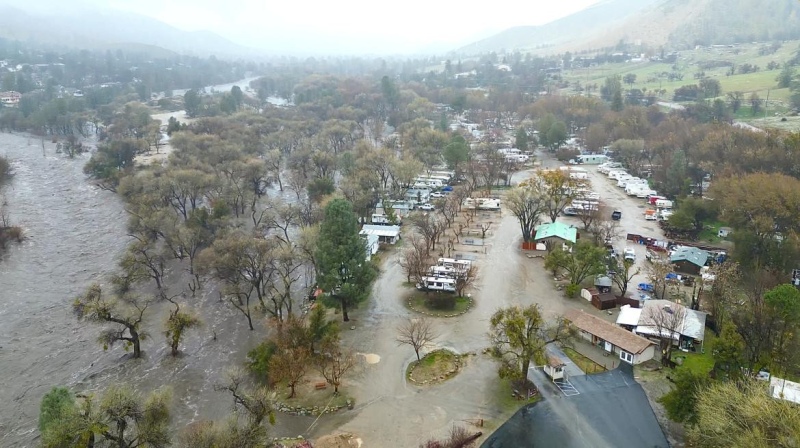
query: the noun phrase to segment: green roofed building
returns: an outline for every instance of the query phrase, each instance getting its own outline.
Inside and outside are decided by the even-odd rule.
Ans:
[[[563,243],[575,244],[578,238],[577,229],[570,225],[559,222],[553,222],[555,223],[542,224],[537,228],[534,240],[537,242],[556,242],[553,240],[559,240]]]

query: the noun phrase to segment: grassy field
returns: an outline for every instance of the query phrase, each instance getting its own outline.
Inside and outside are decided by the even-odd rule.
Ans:
[[[436,317],[450,317],[464,312],[470,308],[471,301],[468,297],[455,297],[455,307],[451,309],[437,309],[429,306],[428,299],[438,294],[445,294],[450,295],[450,293],[444,293],[415,291],[403,302],[413,310],[422,311]]]
[[[674,362],[678,357],[683,357],[682,366],[683,366],[698,374],[708,374],[713,368],[715,362],[712,355],[712,347],[715,336],[713,332],[707,329],[705,333],[704,349],[704,353],[698,352],[689,352],[673,351],[672,358]]]
[[[617,75],[636,74],[636,82],[631,85],[623,85],[625,89],[634,88],[652,90],[666,89],[666,94],[659,99],[672,102],[674,90],[679,87],[698,83],[694,75],[700,72],[720,82],[724,95],[729,92],[740,91],[745,94],[745,100],[753,93],[757,93],[763,100],[769,95],[769,111],[782,112],[786,110],[790,93],[788,89],[777,89],[776,79],[781,69],[767,70],[767,64],[772,61],[782,64],[791,57],[800,46],[800,41],[788,41],[773,55],[758,55],[760,44],[745,44],[732,48],[711,49],[707,48],[679,52],[679,59],[674,65],[661,62],[639,62],[606,64],[595,67],[577,69],[564,72],[564,79],[573,82],[578,82],[582,85],[597,84],[601,88],[607,77]],[[720,67],[704,70],[698,65],[711,61],[724,61],[733,63],[737,67],[746,63],[759,66],[760,70],[754,73],[727,75],[729,67]],[[682,73],[683,77],[681,81],[669,81],[660,74],[672,72]],[[599,91],[594,91],[592,95],[599,95]],[[742,108],[748,110],[749,104]]]

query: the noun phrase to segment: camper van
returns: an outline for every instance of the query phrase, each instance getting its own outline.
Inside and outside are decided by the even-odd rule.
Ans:
[[[447,278],[429,277],[423,277],[420,283],[417,283],[416,287],[420,290],[440,291],[447,292],[454,292],[456,291],[455,287],[456,281],[452,279]]]

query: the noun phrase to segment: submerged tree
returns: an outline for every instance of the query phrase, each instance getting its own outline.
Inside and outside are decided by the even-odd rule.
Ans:
[[[195,314],[190,311],[181,311],[180,305],[176,302],[173,302],[175,309],[170,311],[167,319],[165,323],[165,336],[170,347],[172,356],[177,356],[179,352],[179,345],[184,336],[186,331],[198,327],[202,324],[201,320]]]
[[[126,385],[111,385],[97,402],[92,395],[81,396],[80,403],[69,408],[64,408],[58,420],[51,423],[42,431],[42,446],[46,448],[106,446],[117,448],[133,448],[137,447],[166,448],[172,444],[170,427],[171,417],[170,407],[171,393],[169,389],[163,388],[153,392],[145,398]]]
[[[105,296],[102,289],[98,284],[93,284],[84,295],[76,298],[73,304],[73,310],[79,319],[85,319],[90,322],[115,324],[115,327],[107,329],[99,336],[99,341],[106,350],[117,342],[123,342],[126,349],[133,348],[133,358],[139,358],[141,354],[141,340],[145,339],[146,335],[140,328],[144,319],[144,314],[150,303],[129,295],[111,298]]]

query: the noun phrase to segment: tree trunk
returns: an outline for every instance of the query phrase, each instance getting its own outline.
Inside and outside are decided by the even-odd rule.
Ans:
[[[295,396],[295,383],[291,383],[289,384],[290,390],[290,394],[288,398],[289,399],[294,398]]]
[[[254,329],[253,325],[250,311],[248,305],[247,313],[245,313],[248,321],[249,329],[250,331],[254,331]]]
[[[341,303],[341,307],[343,316],[343,321],[348,323],[349,319],[349,318],[346,299],[342,298],[341,300],[340,298]]]
[[[133,358],[140,358],[141,354],[140,339],[138,332],[132,328],[129,327],[129,331],[131,334],[131,341],[133,345]]]
[[[415,352],[417,357],[418,362],[420,362],[421,361],[419,351],[420,350],[415,348]]]
[[[171,356],[176,357],[179,353],[179,344],[180,336],[174,334],[171,343]]]

